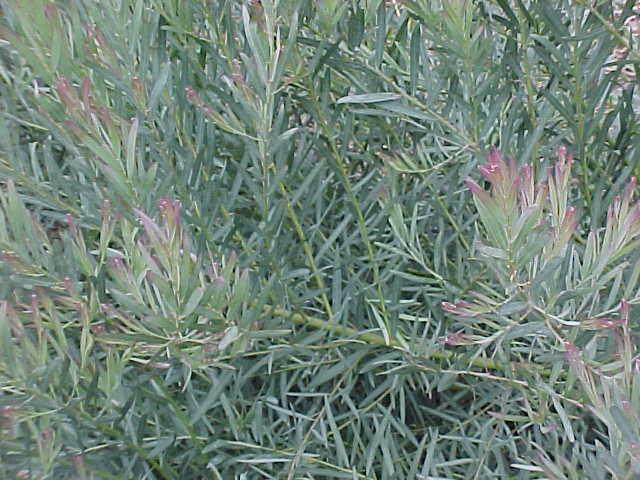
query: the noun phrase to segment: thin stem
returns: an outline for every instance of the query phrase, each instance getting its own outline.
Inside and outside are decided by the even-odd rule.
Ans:
[[[416,355],[408,351],[397,338],[390,338],[388,342],[384,337],[370,332],[362,332],[350,327],[338,324],[332,321],[328,321],[315,317],[308,316],[302,313],[292,312],[279,307],[265,306],[263,310],[265,314],[286,319],[294,323],[326,331],[344,338],[352,338],[372,346],[389,347],[406,353],[419,360],[453,361],[462,357],[450,351],[431,351],[428,356]],[[527,362],[514,362],[502,363],[494,360],[481,358],[473,358],[468,361],[470,366],[479,369],[507,372],[515,370],[522,370],[539,373],[546,377],[552,372],[547,368]]]

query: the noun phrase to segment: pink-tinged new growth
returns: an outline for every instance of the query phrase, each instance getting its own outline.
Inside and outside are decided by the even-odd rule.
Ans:
[[[614,319],[610,317],[604,317],[600,318],[596,318],[589,322],[594,327],[597,329],[609,329],[614,328],[620,326],[624,323],[624,319]]]
[[[206,116],[210,117],[212,116],[214,111],[212,107],[208,105],[202,105],[201,109]]]
[[[131,81],[133,94],[136,102],[140,104],[144,104],[145,98],[145,93],[144,86],[142,82],[138,76],[134,76]]]
[[[613,209],[614,216],[619,217],[621,212],[622,200],[620,196],[616,195],[613,199],[612,203],[609,207]]]
[[[2,250],[0,253],[0,257],[2,261],[11,267],[15,270],[19,270],[21,267],[21,263],[19,258],[14,252],[10,251]]]
[[[565,357],[572,368],[576,368],[582,365],[582,359],[579,351],[575,345],[569,341],[564,341],[565,353]]]
[[[111,215],[111,203],[109,199],[104,199],[101,206],[101,217],[104,219],[109,218]]]
[[[576,210],[574,206],[569,206],[566,210],[562,225],[562,231],[564,235],[571,235],[575,230],[577,226]]]
[[[124,263],[122,259],[118,257],[113,257],[109,262],[110,265],[112,269],[117,270],[123,270],[125,267]]]
[[[189,86],[185,88],[185,94],[189,102],[199,108],[207,117],[211,117],[214,115],[214,111],[212,107],[203,101],[198,94],[192,87]],[[230,106],[225,105],[226,109]]]
[[[43,441],[47,441],[47,442],[51,440],[53,435],[51,430],[48,428],[44,428],[41,433],[41,437]]]
[[[441,308],[446,312],[451,313],[455,313],[457,312],[457,308],[455,304],[448,302],[445,301],[441,302]]]
[[[83,137],[83,132],[79,125],[75,122],[72,120],[64,120],[64,125],[70,130],[72,134],[79,138]]]
[[[631,403],[627,400],[622,400],[621,403],[622,410],[628,415],[631,416],[635,416],[636,414]]]
[[[496,147],[492,147],[489,153],[485,164],[478,166],[479,170],[483,176],[491,185],[491,196],[495,198],[500,208],[507,213],[515,213],[518,192],[521,187],[522,180],[518,171],[515,160],[510,157],[507,164]],[[484,202],[488,198],[481,194],[476,186],[467,182],[468,187],[473,191],[476,197]]]
[[[58,14],[58,10],[54,2],[48,2],[44,7],[44,14],[47,19],[51,21],[51,20],[55,20]]]
[[[138,209],[134,209],[134,211],[144,226],[145,232],[150,240],[154,243],[166,243],[166,238],[163,232],[157,224],[149,217],[145,213]]]
[[[102,335],[106,330],[104,324],[92,324],[90,327],[92,333],[97,336]]]
[[[232,73],[231,77],[233,81],[237,84],[244,85],[245,83],[244,78],[242,74],[241,64],[240,60],[236,59],[234,59],[232,63]]]
[[[478,166],[478,168],[485,179],[495,186],[499,185],[502,181],[506,170],[506,166],[497,148],[491,147],[486,164]]]
[[[623,196],[624,200],[628,202],[631,201],[634,192],[637,186],[637,179],[634,175],[629,181],[625,187],[624,195]]]
[[[575,220],[575,211],[576,211],[575,207],[571,206],[569,206],[566,211],[565,213],[564,222],[562,223],[567,223],[571,222]]]
[[[60,99],[69,111],[79,110],[80,106],[80,102],[75,92],[72,88],[68,81],[64,77],[60,77],[56,83],[56,90]]]
[[[77,294],[76,290],[70,277],[66,276],[65,276],[63,280],[63,282],[64,288],[69,295],[74,296]]]
[[[95,39],[97,44],[101,49],[105,49],[109,48],[109,46],[104,36],[101,31],[101,30],[96,27],[95,26],[94,31]]]
[[[528,163],[522,166],[520,173],[520,182],[519,189],[523,206],[526,207],[533,205],[536,201],[535,190],[535,183],[531,167]]]
[[[636,225],[636,224],[640,223],[640,202],[639,202],[635,204],[633,209],[631,213],[631,221],[632,225]]]
[[[490,199],[489,195],[479,184],[469,177],[465,181],[468,188],[477,201],[483,203],[487,203]]]
[[[632,205],[631,202],[637,181],[633,176],[625,188],[622,200],[617,204],[614,202],[615,209],[609,208],[607,219],[607,229],[618,229],[621,236],[619,241],[623,243],[631,240],[640,233],[640,201]]]
[[[566,147],[563,145],[558,148],[557,153],[558,160],[556,161],[554,169],[555,171],[555,176],[556,186],[562,190],[566,190],[568,186],[570,178],[570,173],[573,161],[573,157],[571,153],[568,153]]]
[[[443,301],[441,304],[441,308],[446,312],[456,315],[460,317],[469,318],[475,317],[479,314],[471,308],[473,306],[469,302],[461,301],[454,303]]]
[[[85,465],[84,460],[82,455],[75,455],[72,457],[72,461],[77,473],[80,473],[84,471],[85,467]]]
[[[461,331],[449,334],[439,339],[440,343],[446,346],[456,346],[467,343],[468,339],[466,335]]]
[[[624,324],[628,324],[630,310],[630,306],[629,302],[624,299],[622,299],[620,303],[620,314],[621,320]]]
[[[2,406],[0,409],[0,431],[8,431],[12,430],[16,416],[17,412],[17,408],[13,406]]]
[[[108,130],[112,128],[113,126],[113,122],[111,118],[110,114],[107,108],[103,106],[99,108],[98,112],[98,116],[100,120],[104,127]]]
[[[175,228],[179,227],[181,223],[181,204],[179,200],[171,200],[165,197],[161,197],[158,202],[158,207],[163,218],[168,224]]]
[[[631,454],[637,462],[640,458],[640,444],[635,442],[631,442],[629,445],[629,450]]]
[[[138,76],[134,76],[131,81],[132,85],[132,88],[135,94],[142,94],[144,91],[144,87],[142,82]]]
[[[69,213],[68,213],[66,214],[65,215],[65,219],[67,222],[68,227],[74,234],[77,233],[78,229],[74,219],[73,215]]]
[[[480,187],[480,185],[471,178],[467,177],[465,180],[465,182],[468,188],[472,193],[474,195],[478,196],[486,192]]]
[[[202,101],[200,98],[198,94],[193,87],[189,86],[188,86],[186,87],[185,88],[185,94],[189,102],[198,106],[202,105]]]
[[[102,303],[99,308],[100,308],[101,313],[102,313],[107,316],[112,317],[118,316],[116,314],[116,312],[114,306],[110,303]]]
[[[89,114],[91,110],[90,89],[90,81],[88,77],[84,77],[83,79],[81,91],[82,91],[82,100],[85,112]]]
[[[31,297],[31,303],[30,307],[31,309],[31,313],[35,314],[38,312],[39,308],[39,300],[38,295],[34,293],[35,294],[31,294],[30,299]]]

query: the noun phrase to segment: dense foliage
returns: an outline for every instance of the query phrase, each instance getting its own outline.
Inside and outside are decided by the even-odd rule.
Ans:
[[[633,198],[640,161],[638,70],[640,66],[640,3],[632,1],[511,0],[0,0],[0,478],[470,479],[475,478],[640,479],[640,360],[637,353],[640,306],[640,207]]]

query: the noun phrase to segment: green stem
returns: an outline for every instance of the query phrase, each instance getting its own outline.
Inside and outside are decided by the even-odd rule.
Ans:
[[[289,217],[293,224],[297,235],[303,247],[307,261],[316,281],[317,286],[322,292],[320,295],[321,302],[329,318],[332,319],[333,315],[332,309],[326,293],[326,286],[322,276],[315,262],[312,249],[307,239],[299,219],[292,205],[288,192],[284,183],[280,182],[279,186],[282,194],[285,198],[286,206]]]
[[[391,334],[388,315],[384,296],[382,292],[382,284],[380,277],[378,262],[375,261],[373,247],[367,230],[365,218],[348,176],[346,168],[336,144],[328,130],[328,123],[322,112],[322,110],[318,104],[317,110],[318,122],[326,139],[337,170],[338,175],[356,216],[359,232],[367,252],[367,257],[372,267],[373,275],[373,280],[376,286],[380,312],[385,325],[385,329],[390,337]],[[312,84],[308,89],[315,94]]]
[[[417,355],[407,351],[400,341],[395,338],[390,338],[388,342],[382,336],[369,332],[361,332],[353,328],[338,324],[332,321],[328,321],[315,317],[308,316],[302,313],[292,312],[279,307],[271,306],[264,306],[264,314],[289,320],[293,323],[310,327],[331,333],[342,338],[352,338],[373,346],[388,347],[405,352],[420,360],[454,361],[463,358],[452,351],[434,351],[425,356]],[[470,366],[477,369],[507,372],[515,370],[539,373],[544,376],[548,376],[552,373],[548,368],[527,362],[512,362],[504,363],[489,359],[481,358],[474,358],[467,361]]]

